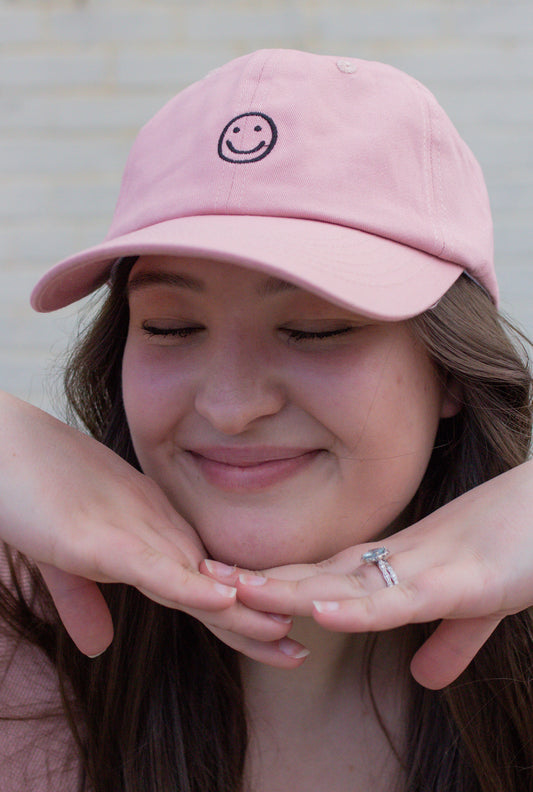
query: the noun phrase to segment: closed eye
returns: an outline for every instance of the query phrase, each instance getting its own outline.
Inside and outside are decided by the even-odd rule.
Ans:
[[[350,333],[355,328],[351,327],[344,327],[332,330],[314,331],[308,331],[285,328],[281,328],[281,331],[287,335],[291,341],[316,340],[325,339]]]
[[[280,332],[284,334],[292,341],[300,342],[303,341],[322,340],[351,333],[355,328],[350,326],[328,330],[309,331],[289,328],[280,328]],[[205,330],[205,326],[158,326],[144,323],[143,330],[149,337],[188,338]]]
[[[143,331],[149,336],[175,337],[182,338],[186,338],[204,330],[205,328],[201,326],[165,327],[159,327],[147,324],[143,324]]]

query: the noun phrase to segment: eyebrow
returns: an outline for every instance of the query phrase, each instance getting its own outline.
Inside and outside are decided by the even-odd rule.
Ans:
[[[289,291],[299,290],[299,287],[292,283],[272,276],[270,276],[259,284],[257,290],[258,295],[262,297],[270,296]]]
[[[129,281],[127,286],[128,294],[140,289],[155,285],[171,286],[184,289],[188,289],[197,292],[205,292],[205,283],[197,278],[176,273],[172,273],[159,270],[149,270],[151,271],[140,272],[132,277]]]
[[[169,286],[182,289],[187,289],[199,293],[207,292],[205,281],[188,275],[160,270],[148,270],[134,275],[128,283],[127,289],[129,294],[143,288],[155,285]],[[299,290],[298,286],[282,279],[270,276],[258,285],[257,294],[262,297],[276,295],[288,291]]]

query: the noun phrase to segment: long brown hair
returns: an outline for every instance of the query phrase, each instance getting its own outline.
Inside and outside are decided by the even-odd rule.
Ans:
[[[488,295],[464,274],[435,308],[410,321],[440,371],[444,384],[452,377],[462,392],[462,409],[455,417],[440,421],[434,451],[422,483],[409,511],[413,522],[470,489],[527,460],[530,449],[532,421],[532,385],[527,356],[527,340],[496,312]],[[443,691],[433,692],[413,684],[409,731],[406,788],[409,792],[445,792],[531,792],[533,788],[533,636],[531,614],[527,611],[505,618],[459,679]],[[432,632],[432,625],[411,628],[415,647]]]
[[[109,650],[94,662],[83,657],[71,644],[56,616],[51,627],[38,618],[20,590],[15,596],[3,590],[0,611],[25,638],[42,647],[55,664],[64,690],[64,708],[77,738],[84,775],[79,788],[107,792],[240,792],[247,742],[245,710],[237,656],[194,619],[154,603],[126,585],[102,585],[115,625],[115,638]],[[432,457],[407,519],[419,519],[458,495],[526,460],[531,436],[531,380],[526,363],[509,338],[488,296],[464,275],[436,306],[410,323],[432,357],[445,383],[452,377],[461,384],[463,405],[457,416],[441,421]],[[412,683],[410,711],[406,718],[405,792],[533,792],[533,695],[531,677],[533,638],[528,613],[507,617],[457,682],[443,691],[430,691]],[[121,392],[121,363],[129,319],[125,288],[132,260],[123,262],[101,311],[79,339],[66,368],[65,385],[72,416],[93,435],[138,468],[124,413]],[[419,646],[433,626],[408,627],[413,647]],[[53,611],[42,582],[34,574],[37,596]]]

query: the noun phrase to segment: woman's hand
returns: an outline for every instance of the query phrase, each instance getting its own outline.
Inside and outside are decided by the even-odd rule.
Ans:
[[[437,689],[449,684],[463,671],[503,617],[533,605],[533,461],[524,464],[467,493],[414,525],[381,542],[352,547],[321,563],[286,566],[254,573],[226,568],[210,561],[199,568],[237,588],[239,600],[250,607],[265,611],[311,616],[326,629],[350,632],[380,631],[410,623],[442,620],[435,631],[413,657],[411,671],[421,685]],[[389,561],[398,575],[399,585],[387,588],[377,566],[360,564],[362,552],[385,543],[391,554]]]
[[[360,556],[371,544],[353,547],[320,564],[286,566],[252,575],[248,579],[265,585],[252,585],[235,570],[202,561],[206,553],[195,531],[176,513],[158,486],[102,445],[30,405],[0,393],[0,538],[33,559],[39,566],[67,630],[84,654],[95,655],[107,648],[113,633],[109,611],[95,582],[128,582],[159,603],[191,613],[234,649],[260,661],[289,668],[302,663],[302,647],[287,637],[291,615],[310,615],[327,629],[352,631],[383,630],[407,623],[443,620],[412,660],[413,675],[423,685],[440,688],[456,678],[504,616],[533,605],[533,533],[530,516],[533,512],[533,462],[527,463],[464,495],[423,520],[386,540],[400,584],[386,589],[377,567],[361,565]]]
[[[187,612],[199,619],[229,645],[264,662],[291,668],[299,664],[302,647],[286,637],[291,621],[252,610],[236,600],[234,587],[219,583],[198,570],[205,551],[195,530],[178,515],[158,486],[104,446],[31,405],[0,392],[0,538],[32,559],[39,567],[67,631],[82,652],[92,657],[102,652],[112,640],[113,628],[109,611],[96,582],[120,582],[130,584],[157,602]]]

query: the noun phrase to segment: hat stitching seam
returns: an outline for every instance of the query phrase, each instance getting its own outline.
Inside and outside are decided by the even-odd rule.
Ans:
[[[220,211],[221,213],[227,207],[232,190],[234,181],[236,176],[236,165],[233,163],[233,171],[229,186],[226,193],[226,198],[224,202],[222,199],[222,190],[226,180],[221,178],[218,185],[214,203],[214,208],[216,212]],[[248,72],[252,67],[252,62],[250,61],[247,65],[244,72],[240,78],[240,93],[238,103],[233,109],[240,108],[244,105],[244,100],[245,82],[248,78]]]
[[[260,87],[263,87],[263,79],[264,73],[268,64],[274,57],[274,53],[271,51],[264,61],[257,79],[253,93],[250,99],[249,109],[254,105],[256,96],[259,91]],[[235,189],[236,196],[235,194],[236,207],[240,210],[242,206],[245,189],[249,173],[245,171],[243,172],[239,171],[238,174],[241,178],[240,186],[240,190]],[[261,112],[265,110],[271,90],[271,82],[267,84],[267,93],[260,104]],[[234,187],[234,182],[232,185],[232,192]],[[228,195],[228,203],[230,197]]]
[[[222,208],[227,209],[233,191],[235,180],[237,176],[237,167],[235,162],[232,167],[233,169],[230,184],[226,194],[225,200]],[[249,79],[247,70],[242,78],[240,88],[239,103],[239,107],[244,108],[245,82]],[[249,64],[250,68],[251,70],[251,64]]]
[[[435,217],[434,207],[432,199],[432,195],[434,191],[433,178],[432,134],[430,114],[428,104],[421,85],[416,82],[414,84],[417,89],[423,120],[423,141],[425,161],[425,165],[427,169],[428,178],[424,178],[424,185],[426,193],[426,204],[428,215],[431,225],[435,247],[437,250],[439,243],[439,237]]]
[[[241,87],[239,99],[239,104],[242,110],[246,105],[247,112],[251,111],[256,95],[263,78],[264,71],[268,61],[272,58],[272,53],[270,53],[264,60],[251,95],[245,104],[245,81],[244,76],[241,82]],[[242,201],[242,196],[247,175],[246,172],[237,171],[237,164],[234,164],[231,181],[224,204],[224,208],[228,209],[234,193],[237,190],[235,186],[238,175],[242,176],[241,188],[240,193],[241,197],[235,195],[236,206],[240,208]],[[251,72],[253,63],[250,63],[250,70]],[[247,73],[246,80],[250,79]]]
[[[433,182],[433,187],[435,198],[438,202],[442,216],[446,216],[446,210],[442,177],[441,156],[439,143],[441,139],[441,131],[438,120],[432,112],[428,101],[429,119],[431,134],[431,140],[433,144],[431,148],[433,166],[432,170]],[[436,243],[439,244],[439,233],[440,235],[440,248],[436,252],[437,256],[444,258],[447,249],[445,237],[445,224],[439,220],[439,227],[436,231]],[[437,134],[432,133],[435,128]]]
[[[441,151],[439,146],[438,161],[438,181],[440,200],[440,205],[442,213],[441,218],[441,228],[442,244],[441,255],[445,257],[446,253],[450,259],[453,255],[453,251],[447,243],[445,230],[448,224],[446,221],[447,219],[447,210],[444,191]],[[436,122],[439,129],[439,141],[442,140],[442,136],[439,121]]]

